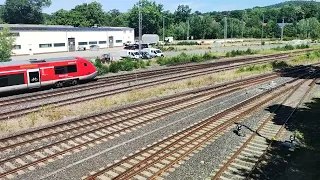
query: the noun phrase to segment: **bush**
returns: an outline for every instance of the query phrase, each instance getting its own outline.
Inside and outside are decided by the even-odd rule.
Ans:
[[[254,51],[249,48],[245,51],[241,50],[232,50],[231,52],[227,52],[226,55],[226,57],[233,57],[243,55],[249,55],[256,54],[256,51]]]
[[[285,62],[283,61],[273,61],[271,64],[272,68],[275,69],[279,69],[290,66]]]
[[[177,45],[197,45],[197,42],[191,41],[180,41],[182,42],[178,42]]]
[[[299,49],[305,49],[310,48],[310,45],[306,44],[302,44],[300,45],[295,46],[291,45],[285,45],[284,47],[280,47],[272,48],[274,50],[281,51],[285,51]]]
[[[164,65],[169,65],[181,63],[197,62],[201,62],[214,59],[218,59],[217,58],[214,54],[210,52],[206,52],[205,54],[201,55],[187,55],[186,53],[182,53],[177,56],[173,57],[158,57],[156,61],[159,65],[163,66]]]

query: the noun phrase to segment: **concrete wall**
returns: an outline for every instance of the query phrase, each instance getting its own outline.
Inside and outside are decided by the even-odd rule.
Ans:
[[[68,38],[75,38],[75,47],[77,51],[79,44],[87,43],[85,45],[81,45],[89,49],[89,45],[97,44],[101,48],[109,48],[109,37],[113,36],[114,41],[113,46],[116,47],[123,46],[123,44],[129,41],[134,42],[134,30],[128,30],[124,31],[118,30],[120,31],[70,31],[66,32],[52,31],[21,31],[17,37],[15,42],[16,46],[13,52],[16,55],[28,55],[44,53],[63,52],[68,52]],[[47,46],[44,44],[48,44]]]

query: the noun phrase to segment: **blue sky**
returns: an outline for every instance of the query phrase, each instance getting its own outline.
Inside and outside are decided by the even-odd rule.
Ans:
[[[281,2],[284,2],[284,0],[154,0],[158,3],[164,4],[164,8],[167,10],[174,11],[179,4],[185,4],[190,6],[194,12],[197,10],[201,12],[216,11],[230,10],[239,9],[252,8],[250,7],[270,5]],[[118,9],[123,12],[124,12],[131,8],[138,0],[52,0],[52,5],[48,8],[44,9],[44,12],[49,13],[55,12],[60,9],[64,9],[69,10],[75,6],[82,3],[89,3],[95,1],[101,3],[106,11],[112,9]],[[4,4],[5,0],[0,0],[0,4]]]

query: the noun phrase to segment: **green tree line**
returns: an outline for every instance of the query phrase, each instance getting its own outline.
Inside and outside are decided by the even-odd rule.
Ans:
[[[284,35],[286,39],[303,38],[320,39],[320,3],[312,1],[290,1],[266,7],[257,7],[249,9],[218,12],[214,11],[212,12],[202,13],[198,11],[193,12],[191,7],[187,5],[179,5],[176,10],[172,12],[165,10],[162,4],[147,0],[142,0],[126,12],[121,12],[115,9],[106,12],[101,4],[97,2],[79,4],[70,10],[61,9],[51,14],[42,13],[43,8],[51,6],[51,0],[6,0],[4,5],[0,7],[1,15],[1,21],[5,23],[16,24],[37,24],[60,25],[69,25],[77,27],[108,26],[126,26],[134,28],[137,36],[138,32],[138,8],[140,4],[143,20],[142,33],[154,33],[162,36],[163,32],[163,23],[166,36],[172,36],[176,39],[187,39],[188,35],[194,37],[194,39],[215,38],[224,38],[224,26],[227,25],[227,38],[261,38],[263,33],[263,38],[280,38],[281,34],[281,28],[276,24],[284,21],[291,24],[285,26],[284,31]],[[262,34],[262,25],[264,31]]]

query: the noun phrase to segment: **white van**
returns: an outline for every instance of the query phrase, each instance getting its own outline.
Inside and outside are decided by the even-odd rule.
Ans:
[[[122,51],[120,52],[120,56],[121,58],[125,58],[128,57],[126,58],[139,59],[140,57],[140,55],[138,51],[132,50],[124,50],[126,51]]]
[[[147,52],[152,55],[156,57],[158,57],[162,56],[163,58],[164,55],[161,50],[153,48],[146,48],[141,51]]]

